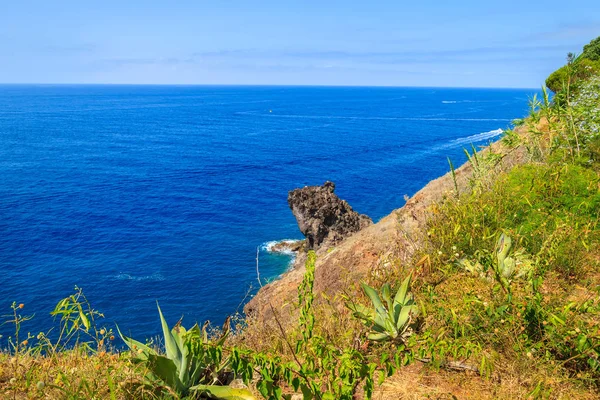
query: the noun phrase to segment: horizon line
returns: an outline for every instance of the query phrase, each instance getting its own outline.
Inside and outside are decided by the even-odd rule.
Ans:
[[[219,83],[215,84],[205,83],[79,83],[46,83],[24,82],[0,82],[0,86],[157,86],[204,87],[314,87],[331,88],[335,87],[342,88],[412,88],[435,89],[501,89],[512,90],[516,89],[531,90],[540,90],[536,87],[503,87],[481,86],[446,86],[392,85],[343,85],[333,84],[329,85],[323,84],[253,84],[235,83],[227,84]]]

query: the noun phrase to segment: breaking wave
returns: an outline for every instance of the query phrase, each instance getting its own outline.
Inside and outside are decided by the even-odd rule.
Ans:
[[[494,138],[504,133],[504,130],[499,128],[494,130],[477,134],[453,140],[451,143],[453,145],[463,144],[467,144],[481,141]]]
[[[455,139],[444,144],[434,147],[433,150],[437,150],[446,149],[468,144],[475,143],[495,138],[504,133],[504,129],[495,129],[495,130],[484,132],[477,134]]]
[[[295,256],[295,252],[292,251],[288,249],[283,250],[279,251],[274,251],[274,247],[279,244],[292,243],[299,241],[296,239],[284,239],[282,240],[274,241],[270,241],[266,242],[261,245],[261,250],[265,251],[269,253],[279,254],[283,254],[291,256]]]

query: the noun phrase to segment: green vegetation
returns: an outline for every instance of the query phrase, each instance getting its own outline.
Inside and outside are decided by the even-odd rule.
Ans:
[[[594,398],[598,396],[600,372],[600,332],[597,327],[600,317],[600,258],[598,220],[600,213],[600,169],[597,162],[598,114],[600,77],[592,76],[580,82],[579,91],[569,93],[569,83],[557,95],[565,101],[552,103],[532,99],[533,115],[520,127],[521,135],[510,132],[503,140],[507,152],[523,151],[521,165],[499,173],[492,162],[472,184],[472,190],[436,206],[429,224],[429,246],[427,250],[434,272],[424,280],[423,289],[415,296],[422,299],[429,321],[419,335],[433,337],[445,345],[428,348],[431,359],[458,359],[452,352],[464,347],[472,349],[469,359],[480,359],[479,372],[485,375],[533,377],[527,394],[532,398],[565,397],[565,386],[570,396]],[[490,152],[478,157],[490,157]]]
[[[590,43],[584,46],[582,55],[586,58],[593,61],[600,61],[600,37],[598,37],[590,42]]]
[[[590,77],[600,73],[600,36],[585,46],[582,54],[576,57],[572,52],[567,57],[567,64],[552,73],[546,80],[546,86],[556,94],[564,90],[577,90],[578,86],[578,82],[584,81]]]
[[[489,274],[498,282],[506,293],[510,293],[512,280],[531,275],[532,269],[532,263],[530,259],[524,252],[519,250],[511,252],[513,246],[511,237],[502,232],[496,245],[495,253],[495,257],[490,257],[487,255],[478,254],[481,261],[472,262],[467,259],[463,259],[458,261],[468,272],[490,279]],[[493,261],[492,265],[486,265],[490,260]]]
[[[272,309],[268,320],[245,319],[232,330],[228,323],[217,333],[195,325],[187,331],[179,322],[170,329],[159,307],[159,317],[163,332],[162,343],[143,343],[121,335],[130,350],[119,353],[113,346],[114,334],[80,289],[58,303],[52,314],[59,322],[54,333],[22,334],[33,317],[22,313],[26,305],[14,303],[3,322],[14,326],[14,335],[7,340],[8,346],[0,355],[0,394],[2,398],[97,399],[190,399],[205,398],[238,399],[291,399],[295,393],[306,399],[404,398],[441,398],[459,386],[468,387],[471,398],[577,398],[594,399],[600,397],[600,156],[600,79],[597,70],[587,69],[584,75],[578,69],[595,61],[600,42],[598,38],[585,48],[581,58],[571,58],[558,82],[552,103],[545,89],[541,98],[532,97],[530,115],[506,133],[502,141],[484,150],[469,149],[467,167],[455,169],[451,161],[446,198],[429,207],[421,238],[409,258],[392,259],[381,273],[372,273],[335,296],[315,291],[315,254],[310,251],[295,303]],[[411,382],[425,375],[436,383],[436,391]]]
[[[230,388],[224,385],[223,373],[228,365],[229,361],[223,358],[222,347],[230,331],[227,324],[220,337],[213,343],[208,338],[206,327],[202,330],[196,323],[189,331],[180,324],[170,330],[159,306],[158,307],[164,338],[166,354],[161,354],[147,345],[127,337],[121,336],[124,341],[133,352],[136,362],[144,363],[148,371],[147,377],[150,382],[162,381],[172,390],[179,395],[185,396],[195,391],[198,395],[206,395],[212,398],[227,400],[243,400],[255,399],[248,390]]]
[[[363,290],[370,299],[374,308],[369,308],[359,304],[355,304],[349,301],[347,305],[353,312],[354,316],[364,321],[373,332],[367,335],[368,340],[379,341],[390,340],[401,343],[404,343],[413,332],[412,326],[418,313],[418,308],[409,289],[411,276],[405,278],[393,299],[391,296],[391,289],[389,283],[385,283],[382,287],[380,296],[377,291],[365,283],[362,283]]]
[[[91,307],[81,288],[75,287],[75,293],[58,302],[51,315],[58,319],[58,328],[53,335],[49,332],[23,336],[22,332],[25,324],[32,320],[34,316],[21,314],[26,308],[25,304],[13,304],[11,308],[12,314],[3,315],[3,323],[14,326],[14,336],[8,338],[9,348],[0,353],[0,397],[8,399],[33,398],[74,399],[111,399],[122,398],[126,395],[130,398],[139,398],[143,395],[136,384],[142,372],[134,368],[129,355],[122,355],[115,352],[111,344],[115,338],[112,331],[103,322],[104,315]]]
[[[557,93],[564,89],[568,81],[569,74],[572,76],[572,80],[571,84],[577,89],[576,83],[580,81],[588,78],[593,75],[600,73],[600,61],[593,61],[583,57],[583,55],[571,63],[560,68],[549,76],[546,80],[546,86],[555,93]]]
[[[255,387],[265,399],[291,399],[290,390],[302,393],[304,399],[312,399],[331,400],[335,399],[352,400],[356,391],[362,386],[366,398],[371,398],[374,386],[373,375],[378,365],[370,355],[331,337],[324,335],[322,330],[316,327],[316,323],[320,322],[315,315],[313,286],[314,280],[315,254],[311,251],[308,255],[304,278],[298,290],[298,324],[286,330],[280,320],[275,316],[283,348],[279,348],[277,343],[270,343],[270,351],[257,352],[252,347],[238,348],[234,350],[233,370],[249,383],[252,377],[252,370],[258,371],[259,377]],[[284,353],[285,349],[289,351],[281,357],[277,353]]]

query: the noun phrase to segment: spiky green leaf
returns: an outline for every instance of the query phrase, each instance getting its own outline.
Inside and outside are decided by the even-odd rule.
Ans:
[[[390,285],[387,283],[382,286],[381,293],[381,299],[386,303],[387,307],[388,310],[392,308],[391,290]]]
[[[185,367],[187,363],[180,347],[181,341],[181,337],[177,333],[172,331],[168,326],[160,307],[157,301],[157,306],[159,313],[160,319],[164,337],[165,346],[167,357],[172,360],[177,367],[178,375],[180,376],[184,375]]]
[[[499,265],[503,263],[510,250],[512,246],[512,239],[507,235],[503,233],[502,233],[497,243],[497,257],[498,263]]]
[[[361,283],[361,285],[365,293],[371,300],[375,309],[377,310],[380,309],[385,309],[385,308],[376,290],[371,287],[365,283]]]
[[[197,385],[190,388],[190,390],[197,392],[200,394],[208,396],[208,398],[226,400],[254,400],[256,399],[251,392],[245,389],[235,389],[228,386],[204,385]]]
[[[394,299],[394,305],[399,304],[403,305],[406,304],[406,303],[409,298],[409,289],[412,277],[412,274],[409,274],[403,281],[399,289],[398,290]]]
[[[386,333],[369,333],[367,336],[368,339],[374,341],[381,341],[389,339],[391,337]]]
[[[186,388],[179,379],[177,372],[177,368],[172,359],[159,355],[148,355],[148,360],[147,365],[150,371],[157,377],[163,381],[169,386],[178,392],[184,394],[187,392]]]
[[[515,260],[511,257],[505,257],[503,264],[499,266],[501,269],[501,274],[504,278],[508,278],[507,279],[512,277],[515,271],[516,265]]]
[[[412,310],[411,306],[404,306],[401,310],[397,320],[396,321],[396,327],[399,332],[403,332],[409,323]]]
[[[117,325],[116,327],[118,333],[121,338],[129,348],[137,353],[136,356],[139,360],[146,361],[149,355],[156,355],[157,353],[152,349],[148,346],[140,342],[128,337],[124,336]],[[141,352],[138,351],[141,350]]]

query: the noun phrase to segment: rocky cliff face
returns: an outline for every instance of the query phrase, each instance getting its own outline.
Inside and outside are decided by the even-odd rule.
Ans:
[[[308,249],[317,249],[322,246],[335,245],[348,236],[372,224],[372,220],[368,216],[357,213],[346,201],[342,200],[334,193],[335,183],[327,181],[323,186],[309,186],[291,191],[288,196],[288,203],[297,221],[301,232],[306,236]]]

